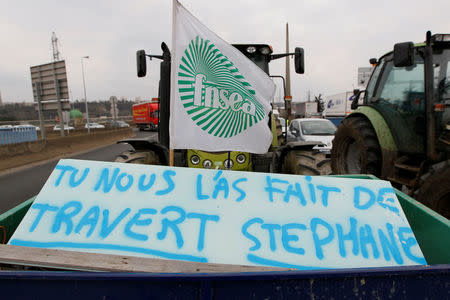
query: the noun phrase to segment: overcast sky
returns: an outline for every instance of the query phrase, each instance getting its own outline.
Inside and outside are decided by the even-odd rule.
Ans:
[[[88,101],[107,100],[111,96],[148,99],[157,96],[157,86],[159,78],[159,61],[155,60],[148,65],[148,75],[144,78],[136,78],[135,50],[144,49],[151,54],[160,54],[160,42],[165,41],[171,48],[172,0],[138,0],[58,1],[42,0],[36,1],[0,0],[0,92],[4,102],[33,101],[29,67],[53,61],[51,38],[54,31],[59,39],[59,52],[66,61],[71,100],[83,99],[81,57],[88,55],[90,59],[84,60]],[[369,66],[368,58],[377,57],[392,49],[394,43],[408,41],[420,42],[424,40],[426,31],[430,29],[434,33],[450,33],[450,0],[419,1],[415,0],[342,1],[334,0],[287,1],[237,0],[218,1],[212,0],[180,0],[182,4],[205,25],[229,43],[266,43],[272,45],[275,53],[282,53],[285,48],[285,23],[289,23],[291,51],[297,46],[305,48],[305,75],[294,74],[292,65],[291,83],[294,102],[306,100],[309,90],[312,95],[331,95],[356,88],[357,68]],[[271,74],[284,75],[284,59],[271,63]]]

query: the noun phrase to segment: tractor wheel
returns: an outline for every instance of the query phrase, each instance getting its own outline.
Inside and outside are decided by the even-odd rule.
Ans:
[[[374,129],[369,121],[362,117],[351,117],[343,120],[335,134],[331,151],[331,165],[333,174],[372,174],[379,177],[381,173],[382,158],[381,149]]]
[[[116,157],[115,162],[128,163],[139,164],[160,165],[161,165],[161,163],[158,156],[155,152],[151,151],[141,151],[137,152],[132,150],[124,152]]]
[[[415,193],[415,199],[450,220],[450,159],[434,165],[430,168],[429,172],[422,176],[420,180],[419,189]]]
[[[291,150],[286,156],[283,163],[282,168],[282,173],[302,175],[327,175],[331,174],[330,160],[326,156],[325,154],[320,152],[316,150]]]

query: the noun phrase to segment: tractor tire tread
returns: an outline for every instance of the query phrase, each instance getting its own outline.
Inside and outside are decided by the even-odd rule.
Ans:
[[[120,154],[116,157],[115,162],[127,163],[142,164],[156,165],[160,165],[161,163],[158,156],[155,152],[151,151],[136,151],[130,150],[132,151],[126,151]]]
[[[448,219],[450,219],[450,159],[433,165],[429,168],[428,172],[421,176],[419,182],[419,188],[414,193],[414,198],[418,201],[427,206]]]
[[[346,174],[351,173],[346,165],[348,148],[351,143],[356,142],[359,149],[361,160],[359,173],[363,173],[372,174],[379,177],[381,173],[382,157],[381,150],[375,131],[369,121],[362,117],[352,117],[343,120],[336,132],[331,151],[331,166],[334,174]]]
[[[305,149],[297,149],[295,150],[290,150],[285,157],[282,166],[282,173],[301,175],[330,175],[331,173],[330,161],[325,154],[313,149],[303,150]]]

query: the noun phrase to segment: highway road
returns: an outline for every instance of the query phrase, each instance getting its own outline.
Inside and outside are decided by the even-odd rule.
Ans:
[[[19,170],[14,172],[7,172],[0,176],[0,214],[1,214],[35,195],[37,195],[59,160],[55,160],[53,161],[28,168]],[[128,150],[130,146],[126,144],[113,144],[104,147],[72,156],[71,158],[80,159],[102,161],[114,161],[115,157],[124,151]],[[137,136],[151,136],[157,138],[157,132],[137,132]]]

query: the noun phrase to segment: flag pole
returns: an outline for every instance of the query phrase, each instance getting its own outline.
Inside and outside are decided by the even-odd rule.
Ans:
[[[176,23],[176,17],[177,5],[180,3],[176,0],[172,0],[172,36],[173,54],[172,52],[173,56],[176,48],[175,46],[176,36],[175,38],[176,30],[175,31]],[[169,144],[169,166],[174,166],[174,150],[170,148],[170,142]],[[171,70],[170,78],[171,86],[171,90],[175,83],[174,76],[175,73]],[[172,102],[172,97],[174,97],[174,95],[172,95],[172,90],[170,93],[170,101]],[[170,110],[172,110],[172,103],[170,105]],[[170,139],[170,134],[169,137]]]

